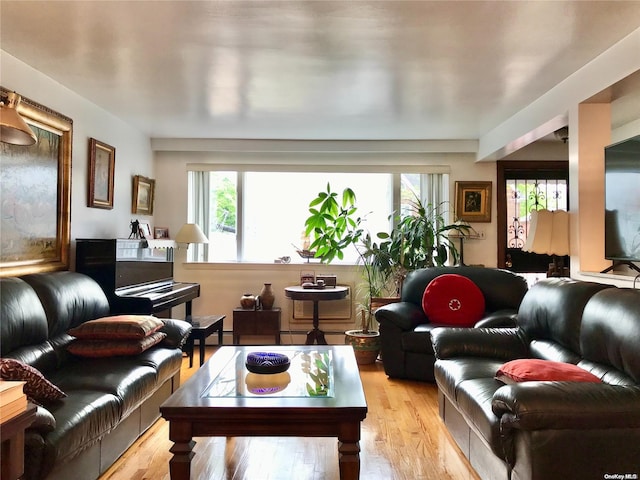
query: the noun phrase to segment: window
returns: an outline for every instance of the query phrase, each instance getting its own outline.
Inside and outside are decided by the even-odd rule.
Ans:
[[[331,175],[315,173],[271,172],[247,172],[245,176],[244,191],[244,237],[243,260],[252,261],[264,261],[291,254],[292,244],[300,246],[304,227],[304,221],[309,215],[308,204],[317,193],[326,189],[327,181],[330,181],[332,191],[340,193],[346,187],[351,187],[356,192],[358,209],[361,217],[365,218],[365,228],[371,232],[377,232],[388,229],[388,216],[391,210],[389,174],[366,174],[345,173],[338,175]],[[355,251],[350,259],[355,261]]]
[[[296,256],[296,247],[301,248],[305,219],[309,216],[308,205],[319,191],[324,191],[329,181],[332,191],[340,193],[347,186],[355,190],[359,213],[365,220],[364,227],[374,235],[381,231],[389,231],[390,225],[389,217],[394,211],[406,209],[405,205],[416,195],[430,203],[438,204],[448,197],[446,190],[448,174],[416,174],[325,172],[276,172],[254,171],[239,172],[227,171],[189,171],[189,219],[201,225],[208,225],[207,235],[210,241],[208,248],[201,246],[190,250],[190,260],[220,262],[242,261],[271,263],[281,256]],[[357,256],[355,250],[345,253],[344,263],[355,263]]]

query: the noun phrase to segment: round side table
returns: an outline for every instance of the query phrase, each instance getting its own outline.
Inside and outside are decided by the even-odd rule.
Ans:
[[[285,288],[285,296],[293,300],[308,301],[313,301],[313,329],[307,333],[306,344],[309,345],[316,343],[326,345],[327,343],[324,336],[324,332],[319,329],[319,324],[318,303],[321,301],[338,300],[343,299],[347,296],[349,289],[345,286],[330,286],[322,288],[305,288],[301,286],[290,286]]]

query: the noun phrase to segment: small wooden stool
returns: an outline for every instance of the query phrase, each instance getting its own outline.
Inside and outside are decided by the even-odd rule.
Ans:
[[[211,315],[209,316],[201,316],[197,317],[193,316],[187,317],[187,321],[192,324],[192,328],[186,344],[186,351],[189,356],[189,368],[193,367],[193,362],[194,344],[195,340],[199,340],[199,346],[200,366],[204,364],[205,346],[206,338],[216,331],[218,332],[218,344],[223,345],[223,321],[226,315]]]

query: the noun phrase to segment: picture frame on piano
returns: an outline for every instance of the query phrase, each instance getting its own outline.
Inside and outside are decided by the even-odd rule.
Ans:
[[[140,237],[142,238],[149,239],[153,239],[153,237],[151,233],[150,225],[147,223],[140,223],[139,225],[139,229]]]
[[[165,227],[154,227],[154,238],[157,239],[168,239],[170,238],[169,233],[169,229]]]
[[[132,214],[152,215],[153,213],[154,194],[155,186],[155,180],[138,175],[133,177]]]

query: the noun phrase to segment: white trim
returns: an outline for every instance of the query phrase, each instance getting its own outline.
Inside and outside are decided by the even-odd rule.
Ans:
[[[423,164],[419,165],[401,164],[382,164],[378,165],[370,164],[342,164],[322,165],[316,164],[312,165],[308,164],[303,165],[291,164],[258,164],[222,163],[213,162],[209,163],[186,163],[186,171],[226,171],[249,172],[301,172],[356,173],[400,173],[451,174],[451,167],[448,165],[431,165]]]
[[[352,152],[361,152],[372,153],[383,152],[406,153],[471,153],[475,154],[478,150],[478,141],[466,139],[454,140],[292,140],[282,139],[278,140],[260,139],[184,138],[151,138],[151,149],[157,153],[164,152],[228,152],[232,153],[243,152],[275,152],[279,153],[294,152],[302,153],[307,152],[345,153]]]

